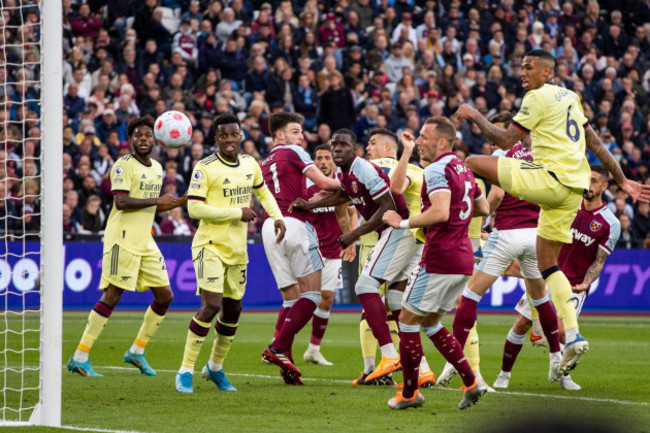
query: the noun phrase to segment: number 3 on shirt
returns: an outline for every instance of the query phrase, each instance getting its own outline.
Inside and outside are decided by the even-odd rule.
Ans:
[[[274,191],[276,194],[280,193],[280,184],[279,184],[277,168],[276,163],[272,163],[270,167],[271,172],[273,176],[272,177],[273,182],[274,186]]]
[[[472,211],[472,202],[470,198],[469,194],[472,188],[472,184],[469,180],[464,182],[465,190],[462,201],[467,204],[467,210],[463,211],[462,208],[459,214],[460,220],[465,220],[471,215]]]
[[[567,110],[567,114],[566,133],[569,139],[574,142],[578,142],[580,138],[580,130],[577,122],[570,117],[570,111],[573,105],[570,105]],[[574,132],[572,135],[572,130]]]

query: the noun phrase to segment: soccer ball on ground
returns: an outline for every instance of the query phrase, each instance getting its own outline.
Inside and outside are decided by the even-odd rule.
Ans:
[[[192,134],[192,125],[189,119],[184,113],[177,111],[167,111],[159,116],[154,123],[154,135],[157,143],[169,149],[176,149],[187,145],[190,141]]]

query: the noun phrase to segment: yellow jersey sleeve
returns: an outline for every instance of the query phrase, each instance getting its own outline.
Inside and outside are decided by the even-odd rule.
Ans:
[[[208,190],[208,173],[205,166],[199,161],[192,172],[190,184],[188,188],[188,200],[197,200],[205,202],[207,196]]]
[[[527,134],[537,126],[545,117],[544,107],[535,92],[528,92],[524,97],[519,111],[512,120],[513,125]]]
[[[132,172],[132,165],[124,158],[120,158],[112,167],[110,178],[111,182],[111,194],[126,194],[128,195],[131,189],[133,173]]]
[[[482,223],[483,217],[473,217],[470,222],[468,232],[468,237],[474,239],[479,239],[481,236]],[[475,177],[475,182],[480,189],[483,196],[486,197],[486,188],[483,179]]]

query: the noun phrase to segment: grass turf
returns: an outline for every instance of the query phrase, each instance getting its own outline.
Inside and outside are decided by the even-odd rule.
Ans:
[[[449,390],[426,389],[422,391],[426,401],[422,409],[397,412],[389,410],[386,403],[396,390],[385,387],[350,386],[349,382],[357,377],[362,368],[358,337],[358,315],[333,312],[321,350],[334,367],[307,365],[301,359],[308,342],[311,325],[301,332],[294,346],[294,355],[305,380],[305,387],[284,386],[277,367],[263,364],[260,353],[271,340],[276,314],[244,312],[224,369],[238,393],[218,392],[214,384],[203,380],[199,371],[208,360],[214,333],[207,338],[195,368],[194,394],[182,395],[175,392],[174,377],[181,361],[191,312],[170,313],[147,349],[147,360],[158,373],[158,377],[147,377],[122,361],[123,352],[129,347],[140,326],[143,313],[121,312],[117,309],[92,351],[91,359],[103,378],[86,378],[63,371],[63,425],[99,429],[145,432],[211,432],[225,429],[231,432],[265,432],[352,431],[356,432],[453,430],[458,431],[502,431],[501,424],[515,420],[520,428],[534,420],[563,417],[581,420],[596,420],[600,426],[611,425],[613,431],[648,432],[650,423],[650,393],[645,375],[650,352],[646,329],[650,326],[650,317],[581,317],[581,332],[590,340],[591,350],[572,376],[584,389],[578,392],[562,391],[558,384],[548,385],[548,357],[546,351],[526,345],[520,354],[508,392],[488,394],[475,406],[465,411],[456,409],[462,395],[456,388],[463,385],[457,377]],[[505,336],[515,316],[479,315],[481,371],[490,385],[499,372]],[[64,314],[63,363],[72,355],[85,326],[87,312],[68,312]],[[444,362],[431,343],[423,336],[425,351],[434,372],[439,373]],[[59,432],[64,430],[39,427],[4,427],[0,431],[39,432]],[[7,372],[0,376],[0,383],[16,384],[18,375]],[[4,392],[2,403],[17,404],[16,394]],[[25,355],[25,365],[36,365],[37,353]],[[38,382],[35,372],[23,376],[26,384]],[[34,400],[34,392],[23,395],[25,406]],[[20,359],[14,356],[5,363],[15,366]],[[34,334],[26,334],[26,341],[34,341]],[[443,322],[450,327],[452,319],[450,315]],[[10,334],[10,340],[23,338]],[[11,413],[5,413],[5,419],[11,419]]]

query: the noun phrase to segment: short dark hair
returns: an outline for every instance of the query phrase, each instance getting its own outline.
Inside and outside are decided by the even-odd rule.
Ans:
[[[384,128],[374,128],[369,131],[369,138],[371,138],[375,135],[380,135],[388,137],[391,139],[391,146],[396,153],[399,149],[399,143],[398,136],[392,131],[388,129]]]
[[[303,116],[297,113],[281,112],[277,113],[273,113],[269,118],[269,129],[273,138],[275,138],[276,132],[285,128],[288,124],[293,123],[297,123],[302,125],[303,121]]]
[[[453,146],[456,135],[456,129],[454,125],[448,118],[441,116],[435,116],[427,119],[425,123],[427,125],[436,125],[436,133],[443,137],[447,139],[450,145]]]
[[[601,177],[604,183],[609,181],[609,172],[603,165],[599,164],[591,164],[590,167],[591,171],[597,172]]]
[[[127,126],[127,135],[128,139],[131,139],[133,133],[137,127],[142,126],[147,126],[154,130],[154,119],[149,115],[144,115],[146,116],[136,118],[130,121]]]
[[[357,144],[357,135],[352,130],[345,128],[341,128],[343,129],[339,129],[332,134],[332,137],[337,134],[346,134],[351,136],[355,144],[356,142]]]
[[[315,155],[317,151],[322,150],[331,152],[331,148],[330,144],[327,143],[323,143],[315,147],[314,151],[314,155]]]
[[[212,126],[215,133],[220,125],[233,124],[231,123],[237,124],[241,129],[241,124],[239,118],[235,115],[229,112],[220,115],[214,118],[213,121]]]
[[[534,49],[529,51],[524,55],[526,56],[533,57],[537,57],[543,60],[547,61],[553,65],[554,70],[557,65],[556,60],[554,56],[550,53],[544,50],[540,49]]]
[[[497,123],[504,123],[504,126],[507,128],[510,124],[513,118],[514,117],[512,113],[507,111],[503,111],[494,115],[490,118],[490,122],[494,124]]]

